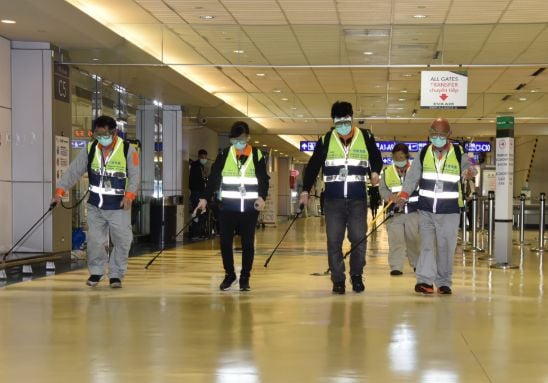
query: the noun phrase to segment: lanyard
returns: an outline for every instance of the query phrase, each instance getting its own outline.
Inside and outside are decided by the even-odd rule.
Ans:
[[[343,147],[340,137],[336,137],[336,140],[339,145],[344,152],[345,154],[345,159],[348,159],[349,152],[352,148],[357,139],[358,134],[354,131],[354,135],[349,146],[345,145]]]
[[[252,152],[251,154],[246,161],[245,164],[242,165],[239,159],[236,155],[236,149],[234,148],[235,149],[231,151],[232,153],[233,159],[235,160],[239,173],[240,177],[243,177],[250,163],[250,161],[249,161],[252,156]]]
[[[112,156],[115,150],[115,148],[113,148],[105,160],[102,149],[100,150],[101,162],[101,175],[106,175],[106,167]]]
[[[442,159],[438,160],[436,155],[434,154],[434,150],[432,150],[432,153],[435,164],[436,172],[437,174],[436,179],[439,179],[440,169],[441,164],[443,161],[443,166],[441,169],[441,174],[443,174],[445,168],[446,162],[447,157],[449,153],[449,151],[446,152]]]

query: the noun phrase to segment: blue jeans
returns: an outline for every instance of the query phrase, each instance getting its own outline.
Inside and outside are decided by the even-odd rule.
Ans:
[[[367,204],[366,199],[325,199],[325,214],[327,241],[328,261],[331,272],[331,280],[334,282],[345,282],[345,266],[343,257],[342,246],[346,230],[348,230],[348,238],[354,248],[350,255],[350,276],[361,276],[366,263],[365,259],[366,241],[363,240],[366,234]],[[355,245],[362,240],[361,245]]]

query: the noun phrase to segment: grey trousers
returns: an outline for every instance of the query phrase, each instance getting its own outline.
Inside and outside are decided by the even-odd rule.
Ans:
[[[331,273],[331,280],[334,282],[343,282],[345,279],[345,266],[343,258],[342,245],[347,228],[348,230],[348,238],[353,246],[362,240],[366,234],[366,222],[367,204],[366,200],[338,199],[326,199],[324,203],[327,240],[328,262]],[[365,259],[366,241],[363,241],[360,245],[355,248],[350,255],[350,275],[355,276],[362,275],[365,264]]]
[[[419,211],[420,220],[419,225],[421,238],[420,255],[418,260],[416,273],[417,283],[435,284],[439,287],[452,285],[453,261],[456,247],[458,227],[459,227],[460,214],[435,214],[424,211]]]
[[[404,261],[407,257],[409,264],[412,268],[416,267],[416,262],[420,253],[419,220],[419,216],[418,212],[414,212],[407,214],[397,214],[388,220],[387,229],[388,233],[389,251],[388,258],[390,269],[402,271],[404,266]]]
[[[131,226],[131,210],[103,210],[89,204],[87,206],[88,213],[87,218],[88,227],[87,254],[88,270],[91,275],[103,275],[105,271],[105,267],[108,257],[107,250],[109,231],[113,246],[113,250],[108,261],[109,267],[108,273],[110,278],[123,278],[126,272],[129,252],[133,238]]]

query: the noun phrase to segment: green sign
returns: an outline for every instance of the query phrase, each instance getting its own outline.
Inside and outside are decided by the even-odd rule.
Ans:
[[[500,117],[496,117],[496,129],[499,130],[503,130],[514,129],[514,117],[512,116],[498,116]]]

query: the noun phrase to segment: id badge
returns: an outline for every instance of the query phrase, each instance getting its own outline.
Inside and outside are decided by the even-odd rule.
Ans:
[[[435,184],[436,192],[441,192],[439,193],[443,192],[444,184],[444,183],[445,182],[437,180],[439,181],[436,181],[436,186]]]
[[[239,191],[242,197],[245,197],[246,193],[246,190],[244,186],[240,186],[239,189]]]
[[[346,178],[348,174],[348,169],[346,168],[341,168],[339,172],[339,176],[343,178]]]
[[[109,180],[105,180],[104,183],[104,189],[108,192],[112,190],[112,188],[111,181]]]

